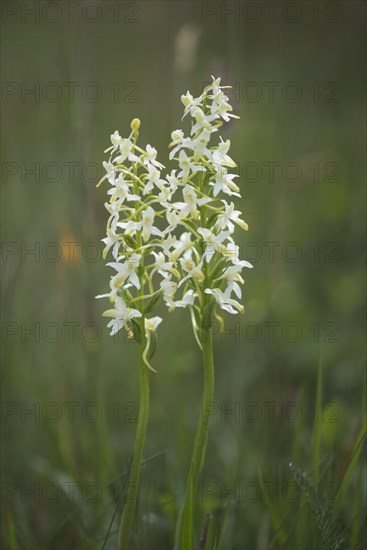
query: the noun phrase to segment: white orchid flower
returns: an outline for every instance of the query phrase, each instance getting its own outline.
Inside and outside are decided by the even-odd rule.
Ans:
[[[179,178],[176,175],[176,170],[172,170],[171,173],[172,174],[167,175],[167,180],[169,184],[169,186],[173,193],[177,188],[179,186],[180,182]]]
[[[197,266],[192,259],[188,258],[181,258],[180,263],[182,268],[187,274],[179,283],[179,288],[188,278],[193,278],[200,282],[204,281],[205,276],[201,268],[203,264],[202,260]]]
[[[169,261],[171,261],[175,263],[178,259],[188,248],[192,246],[192,242],[191,235],[189,232],[185,232],[183,233],[182,233],[179,240],[175,240],[175,241],[176,242],[172,243],[173,250],[169,255]]]
[[[116,260],[118,256],[119,249],[121,245],[120,235],[116,234],[116,221],[112,220],[111,226],[107,228],[106,232],[107,234],[106,238],[102,239],[102,241],[105,245],[103,252],[103,259],[105,259],[110,249],[112,248],[112,255]]]
[[[167,261],[166,262],[166,258],[163,253],[164,252],[158,252],[152,251],[152,255],[153,255],[155,259],[155,263],[153,264],[153,268],[151,272],[151,277],[157,272],[164,277],[167,276],[167,272],[171,271],[173,267],[173,262]]]
[[[209,197],[204,197],[199,199],[197,194],[194,188],[189,185],[186,185],[183,190],[183,197],[185,202],[177,202],[172,205],[179,211],[179,215],[180,219],[184,219],[190,213],[193,219],[197,219],[199,215],[198,209],[197,207],[212,201]]]
[[[144,153],[143,162],[146,166],[152,165],[155,167],[160,169],[160,170],[164,168],[164,165],[157,161],[156,159],[157,155],[157,151],[155,148],[148,144],[146,147],[146,152]]]
[[[107,310],[101,314],[105,317],[111,317],[112,319],[107,325],[108,328],[112,328],[110,334],[111,336],[115,334],[120,330],[130,321],[134,318],[138,318],[142,316],[141,312],[133,308],[128,308],[123,300],[118,296],[116,296],[114,304],[116,308]]]
[[[134,254],[123,262],[110,262],[106,265],[111,267],[117,271],[117,275],[116,275],[114,280],[114,284],[116,288],[120,288],[125,282],[127,280],[138,289],[140,288],[140,283],[139,278],[136,273],[136,270],[139,264],[141,258],[141,254]]]
[[[169,147],[173,147],[169,155],[169,159],[170,159],[174,158],[177,152],[181,149],[187,147],[185,148],[190,148],[191,143],[191,139],[189,137],[185,137],[184,132],[181,130],[174,130],[171,135],[172,141],[169,145]]]
[[[114,161],[117,164],[123,164],[127,159],[131,162],[136,162],[140,159],[134,154],[134,146],[130,139],[123,139],[119,145],[119,147],[120,155],[115,158]]]
[[[188,289],[183,296],[182,299],[174,302],[174,307],[185,308],[194,304],[195,299],[197,295],[192,289]]]
[[[153,208],[149,206],[142,214],[142,220],[141,224],[143,240],[146,243],[149,239],[151,234],[162,236],[162,232],[158,228],[154,227],[155,212],[154,212]]]
[[[217,131],[217,128],[210,123],[216,119],[216,115],[205,115],[204,111],[200,108],[197,108],[194,112],[194,117],[197,122],[194,125],[191,130],[191,135],[195,135],[200,129],[206,130],[210,133]]]
[[[224,142],[222,138],[221,137],[221,141],[214,152],[213,153],[213,161],[219,165],[222,165],[230,167],[236,167],[236,164],[227,154],[229,150],[230,146],[230,141],[229,139]]]
[[[120,135],[118,131],[116,130],[112,135],[111,133],[110,140],[111,138],[111,143],[115,146],[120,144],[123,140]]]
[[[218,288],[211,289],[207,288],[204,292],[207,294],[211,294],[215,299],[220,308],[221,308],[232,314],[236,314],[239,312],[243,313],[244,309],[242,304],[235,300],[230,298],[229,294],[226,289],[224,293]]]
[[[160,283],[160,288],[163,292],[163,299],[171,312],[174,308],[174,301],[173,299],[178,286],[177,283],[171,280],[171,275],[163,279]]]
[[[188,157],[185,151],[181,150],[178,157],[179,165],[181,171],[178,175],[179,178],[181,178],[183,183],[185,183],[189,177],[190,173],[196,174],[199,171],[205,171],[205,168],[201,165],[193,162],[192,157]]]
[[[244,284],[244,280],[240,273],[244,267],[251,268],[253,267],[251,263],[247,261],[243,260],[238,262],[234,265],[229,266],[221,276],[215,280],[227,280],[228,282],[226,290],[230,294],[234,292],[238,298],[242,297],[241,289],[238,283]]]
[[[234,210],[234,203],[229,204],[224,200],[221,201],[225,206],[224,212],[218,216],[217,221],[217,225],[221,228],[227,227],[232,233],[234,230],[234,224],[231,222],[233,221],[243,229],[247,231],[248,230],[248,226],[246,222],[240,219],[241,212],[237,210]]]
[[[227,122],[232,118],[240,118],[236,115],[232,114],[233,108],[228,102],[228,97],[223,93],[221,89],[218,89],[213,96],[213,101],[211,107],[211,114],[217,117],[220,117]]]
[[[204,228],[198,228],[197,232],[201,235],[206,245],[204,253],[204,259],[209,263],[215,253],[216,252],[220,252],[223,247],[223,243],[230,235],[230,231],[222,231],[217,234],[213,233],[210,229]]]
[[[203,129],[197,137],[197,138],[192,140],[189,146],[193,151],[193,159],[196,163],[200,158],[205,155],[206,157],[211,158],[212,154],[207,147],[210,140],[211,134],[207,129]]]
[[[144,323],[146,332],[155,332],[157,328],[162,321],[162,318],[158,316],[156,316],[149,319],[147,318],[144,319]]]
[[[189,113],[192,115],[194,111],[198,108],[198,106],[202,104],[203,99],[203,95],[199,96],[198,98],[194,98],[188,90],[187,93],[182,95],[181,97],[181,101],[185,107],[183,118]]]
[[[227,169],[220,165],[215,164],[215,167],[217,171],[215,178],[215,181],[209,183],[213,188],[213,194],[216,198],[221,191],[229,195],[234,195],[240,197],[239,188],[232,180],[236,177],[240,177],[236,174],[228,174]]]

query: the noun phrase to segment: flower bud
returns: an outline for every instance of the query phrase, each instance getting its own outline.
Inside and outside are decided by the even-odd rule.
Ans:
[[[134,118],[131,123],[130,126],[134,133],[134,136],[137,137],[138,135],[138,131],[140,127],[141,123],[140,119],[136,118]]]
[[[185,94],[181,95],[181,101],[185,107],[189,106],[190,104],[189,98],[185,95],[183,95]]]

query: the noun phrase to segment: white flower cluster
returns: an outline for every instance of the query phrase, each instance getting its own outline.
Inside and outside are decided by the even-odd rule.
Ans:
[[[190,114],[192,121],[190,135],[186,137],[182,129],[172,132],[172,136],[170,159],[177,160],[180,170],[173,170],[167,180],[174,183],[172,189],[173,193],[181,191],[183,201],[172,200],[167,216],[169,234],[180,225],[185,229],[175,247],[173,255],[180,273],[179,287],[184,284],[184,292],[181,300],[175,302],[172,295],[163,296],[170,309],[175,307],[198,306],[198,312],[202,311],[204,302],[203,293],[211,294],[219,307],[233,314],[243,310],[243,306],[231,296],[233,292],[238,299],[242,298],[241,289],[238,283],[244,283],[240,273],[244,267],[253,267],[247,260],[239,261],[238,248],[232,237],[236,224],[246,231],[249,227],[240,217],[240,212],[234,209],[234,203],[221,198],[221,194],[240,197],[239,187],[233,181],[238,175],[229,172],[236,165],[229,155],[230,141],[217,140],[217,144],[211,144],[220,126],[232,118],[240,118],[233,114],[231,105],[220,84],[220,79],[213,78],[212,85],[207,86],[199,97],[195,98],[188,92],[180,98],[185,108],[183,118]]]
[[[159,246],[163,235],[161,230],[155,225],[156,219],[165,212],[163,204],[169,184],[161,176],[161,170],[165,167],[156,160],[157,151],[148,144],[144,150],[137,145],[140,123],[139,119],[134,119],[131,124],[131,135],[127,138],[122,138],[116,130],[111,136],[112,146],[104,152],[110,152],[109,161],[102,164],[107,172],[98,185],[107,179],[111,186],[107,193],[111,200],[104,204],[110,215],[107,224],[107,236],[102,240],[105,244],[104,259],[111,250],[114,261],[106,263],[115,271],[110,280],[110,292],[96,298],[109,298],[114,307],[107,310],[102,315],[111,318],[107,326],[111,329],[112,336],[124,327],[128,330],[130,337],[142,338],[139,320],[143,319],[146,344],[143,359],[149,367],[148,359],[154,332],[162,320],[160,317],[147,318],[161,292],[154,292],[152,278],[155,273],[161,273],[161,255],[154,252]],[[165,272],[173,267],[164,263]],[[144,294],[146,285],[149,293]]]
[[[197,99],[188,92],[181,98],[185,108],[183,118],[189,115],[192,120],[190,135],[186,136],[182,130],[172,132],[170,159],[177,161],[178,167],[165,177],[160,174],[164,167],[156,159],[157,151],[149,145],[143,150],[137,144],[140,121],[135,118],[131,124],[132,131],[128,139],[121,138],[117,131],[111,136],[110,159],[103,164],[107,172],[103,179],[107,179],[111,186],[108,192],[111,200],[105,205],[110,215],[107,225],[104,256],[111,250],[115,261],[108,264],[115,272],[110,281],[110,293],[97,297],[108,297],[115,306],[103,314],[113,319],[108,323],[112,335],[123,327],[134,332],[134,319],[144,316],[145,333],[148,338],[162,320],[158,316],[147,320],[144,315],[150,312],[161,296],[171,312],[177,307],[190,307],[196,337],[203,315],[203,309],[208,303],[208,295],[212,296],[210,302],[231,313],[243,312],[243,307],[237,299],[241,299],[242,268],[253,266],[245,260],[239,261],[238,248],[232,237],[236,224],[245,230],[249,229],[228,197],[240,197],[239,187],[233,182],[237,175],[229,172],[236,165],[228,154],[231,141],[213,140],[223,122],[236,117],[220,84],[220,78],[214,80]]]

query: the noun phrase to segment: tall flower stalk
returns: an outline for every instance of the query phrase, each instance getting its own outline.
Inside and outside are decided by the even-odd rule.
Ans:
[[[233,238],[235,225],[247,231],[247,226],[230,200],[233,196],[240,197],[240,191],[234,180],[238,175],[230,172],[236,165],[229,155],[230,141],[217,138],[219,128],[232,118],[236,118],[220,83],[220,79],[213,78],[213,82],[195,99],[188,91],[181,99],[185,108],[183,117],[191,116],[191,130],[187,136],[181,129],[172,132],[170,159],[178,163],[178,167],[165,177],[160,176],[163,165],[156,160],[157,151],[148,144],[144,150],[137,145],[140,121],[135,118],[131,124],[132,132],[128,138],[121,138],[117,131],[112,134],[109,161],[103,163],[107,174],[101,179],[110,182],[110,201],[105,205],[110,215],[107,223],[104,256],[111,253],[115,261],[106,264],[115,271],[110,280],[110,292],[99,297],[109,298],[114,306],[102,314],[112,319],[108,324],[112,336],[124,327],[139,343],[139,373],[140,407],[128,488],[120,524],[119,550],[128,548],[138,493],[140,470],[149,413],[149,390],[148,369],[153,370],[149,362],[153,356],[156,344],[156,328],[163,319],[159,317],[147,318],[161,297],[171,313],[178,307],[189,309],[195,339],[202,353],[204,379],[201,409],[188,476],[185,495],[176,527],[175,549],[192,550],[194,537],[193,518],[199,477],[204,463],[208,428],[208,411],[214,398],[214,369],[212,345],[212,326],[214,317],[223,328],[224,322],[218,312],[218,307],[232,314],[243,312],[241,286],[244,282],[241,272],[244,267],[253,267],[249,262],[239,259],[239,248]]]
[[[232,113],[232,108],[220,84],[220,79],[213,78],[213,82],[205,88],[200,96],[195,98],[188,92],[180,98],[185,107],[183,118],[189,115],[191,119],[191,130],[187,137],[181,129],[172,132],[171,157],[178,162],[180,170],[171,174],[171,179],[176,178],[176,191],[181,190],[183,200],[172,201],[168,222],[177,227],[185,228],[179,239],[183,244],[177,257],[180,279],[177,286],[183,288],[183,296],[181,300],[170,305],[171,309],[176,305],[190,308],[193,328],[196,340],[202,352],[203,368],[203,388],[201,409],[188,476],[184,500],[179,516],[176,529],[175,548],[189,550],[193,548],[194,531],[193,522],[198,483],[205,457],[209,417],[207,412],[214,399],[214,369],[212,345],[212,330],[213,316],[223,328],[224,322],[216,309],[221,308],[232,314],[243,312],[243,306],[238,300],[242,297],[240,285],[244,283],[241,272],[244,267],[253,267],[249,262],[239,259],[239,248],[233,239],[235,224],[244,230],[249,229],[240,216],[240,211],[235,210],[233,202],[227,202],[227,197],[240,197],[240,190],[234,181],[237,175],[229,171],[237,166],[229,155],[230,141],[216,138],[222,124],[237,116]]]
[[[120,522],[118,545],[119,550],[128,549],[138,494],[141,464],[149,416],[149,388],[148,369],[155,371],[149,362],[154,353],[156,344],[156,330],[162,319],[158,316],[150,318],[146,316],[152,311],[162,292],[159,287],[155,292],[154,285],[157,275],[164,278],[172,269],[172,264],[159,265],[153,251],[159,243],[163,233],[154,225],[155,219],[163,215],[160,196],[154,194],[155,191],[164,192],[168,185],[159,175],[163,166],[156,159],[157,151],[149,145],[144,150],[137,145],[140,123],[139,119],[134,119],[131,124],[132,132],[128,138],[121,138],[117,131],[111,136],[112,146],[105,151],[111,153],[108,162],[103,162],[106,174],[101,181],[108,180],[111,186],[107,194],[111,196],[105,206],[110,215],[107,224],[107,237],[102,240],[105,244],[104,257],[111,252],[115,261],[106,264],[115,271],[110,280],[110,292],[96,298],[108,298],[114,307],[105,311],[102,315],[112,319],[108,324],[112,336],[123,328],[127,330],[130,338],[134,338],[139,344],[139,390],[140,398],[139,413],[134,447],[125,499]]]

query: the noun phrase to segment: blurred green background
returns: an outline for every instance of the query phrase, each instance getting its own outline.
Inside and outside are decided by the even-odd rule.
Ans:
[[[365,543],[366,468],[355,450],[362,425],[364,384],[364,306],[365,54],[366,3],[362,2],[174,2],[152,0],[135,2],[4,2],[2,8],[2,248],[3,478],[3,548],[102,548],[117,504],[120,476],[128,466],[136,425],[138,391],[135,343],[110,338],[101,315],[105,305],[93,297],[107,290],[110,272],[100,257],[106,222],[106,185],[96,189],[110,134],[117,129],[126,136],[133,116],[142,119],[140,143],[156,146],[161,161],[170,169],[167,151],[171,130],[188,127],[182,117],[181,93],[199,94],[212,73],[234,88],[228,97],[240,119],[223,127],[222,138],[231,140],[231,155],[237,162],[242,199],[236,203],[250,227],[248,234],[238,233],[242,257],[254,262],[254,269],[246,272],[245,314],[226,317],[225,334],[215,334],[216,401],[211,421],[207,455],[198,502],[197,539],[207,510],[213,512],[206,549],[322,548],[322,537],[314,507],[330,506],[338,516],[347,548],[362,548]],[[151,376],[151,411],[133,548],[171,548],[177,508],[182,499],[201,396],[201,357],[193,338],[187,310],[170,315],[164,308],[154,366],[160,373]],[[304,471],[323,497],[311,504],[304,488],[297,493],[289,462]],[[104,548],[116,548],[116,527],[113,523]]]

